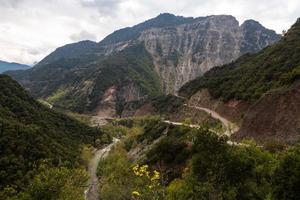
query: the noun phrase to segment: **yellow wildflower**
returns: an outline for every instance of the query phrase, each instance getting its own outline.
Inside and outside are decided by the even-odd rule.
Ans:
[[[132,194],[134,196],[140,196],[140,193],[137,191],[133,191]]]

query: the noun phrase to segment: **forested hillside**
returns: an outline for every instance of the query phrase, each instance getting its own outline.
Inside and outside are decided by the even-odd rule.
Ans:
[[[94,144],[95,139],[101,136],[101,131],[90,127],[42,105],[32,98],[28,94],[19,84],[6,75],[0,75],[0,199],[2,190],[9,186],[19,191],[24,189],[35,174],[39,165],[46,162],[52,166],[63,166],[69,168],[79,167],[80,163],[80,157],[81,147],[85,144]]]

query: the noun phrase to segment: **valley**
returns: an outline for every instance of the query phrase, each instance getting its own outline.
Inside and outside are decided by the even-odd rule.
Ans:
[[[248,19],[241,23],[232,15],[212,15],[200,17],[186,17],[163,13],[155,17],[126,28],[116,30],[98,42],[83,40],[59,47],[30,68],[14,63],[15,70],[5,70],[0,76],[0,199],[7,200],[296,200],[300,198],[300,17],[289,29],[281,35],[252,19]]]

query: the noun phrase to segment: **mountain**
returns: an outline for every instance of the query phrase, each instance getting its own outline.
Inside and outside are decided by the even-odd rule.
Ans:
[[[241,127],[236,137],[241,138],[253,137],[262,142],[268,141],[273,139],[290,143],[300,140],[299,90],[300,68],[300,20],[297,21],[280,41],[273,45],[266,48],[255,54],[243,56],[234,62],[211,70],[204,75],[184,85],[180,90],[180,95],[193,99],[194,103],[198,103],[202,104],[206,101],[222,112],[222,107],[215,106],[217,101],[219,106],[222,101],[223,109],[226,107],[228,116],[230,111],[239,110],[240,119],[243,116]]]
[[[0,197],[3,189],[10,186],[18,191],[24,189],[27,185],[29,181],[35,173],[36,168],[42,163],[46,162],[54,166],[58,166],[74,167],[79,166],[81,149],[82,144],[92,144],[97,137],[101,136],[101,132],[96,129],[90,127],[51,109],[39,103],[31,97],[28,94],[18,83],[6,75],[0,75],[0,169]]]
[[[44,65],[49,64],[61,59],[70,59],[74,58],[75,59],[79,57],[88,57],[94,53],[96,53],[98,50],[98,46],[96,42],[88,41],[82,41],[77,43],[69,44],[66,45],[62,47],[57,48],[54,52],[47,56],[37,64],[40,65]]]
[[[281,37],[273,31],[265,28],[257,22],[251,20],[245,21],[240,27],[238,22],[233,16],[221,15],[193,18],[187,18],[170,14],[161,14],[156,17],[135,26],[116,31],[108,36],[98,43],[87,41],[67,45],[59,48],[44,59],[33,68],[22,72],[10,72],[8,73],[30,91],[35,97],[46,99],[55,105],[61,107],[79,112],[106,113],[110,116],[114,116],[122,112],[122,107],[129,102],[133,102],[162,94],[175,94],[184,83],[195,78],[215,66],[230,62],[246,53],[253,53],[276,41]]]
[[[3,61],[0,60],[0,73],[2,73],[6,71],[13,70],[25,70],[30,68],[30,66],[22,64],[16,63],[11,63]]]

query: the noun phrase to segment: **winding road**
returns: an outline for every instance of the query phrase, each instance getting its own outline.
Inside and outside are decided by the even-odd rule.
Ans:
[[[229,136],[230,136],[236,132],[238,131],[239,127],[232,122],[222,116],[216,112],[207,108],[196,106],[185,104],[183,104],[184,106],[195,109],[203,111],[207,113],[213,118],[219,120],[224,126],[226,130],[225,131],[223,134]],[[163,122],[170,124],[181,126],[181,125],[188,126],[191,128],[200,128],[200,125],[194,124],[187,124],[189,125],[179,122],[175,122],[167,120],[166,120]],[[248,144],[240,143],[228,140],[227,143],[230,145],[245,146],[249,146]],[[221,134],[219,132],[218,134],[215,130],[211,129],[209,130],[219,135]],[[177,96],[177,97],[181,98],[185,98],[183,97]]]
[[[232,122],[225,118],[221,116],[221,115],[214,111],[207,108],[197,106],[187,105],[189,104],[184,104],[184,106],[195,109],[203,111],[207,113],[213,118],[219,120],[224,126],[226,130],[224,133],[225,135],[229,136],[238,131],[239,128]]]
[[[99,162],[107,156],[111,149],[119,140],[120,139],[114,138],[113,137],[113,142],[109,145],[103,148],[98,150],[95,152],[93,157],[90,161],[88,167],[88,172],[90,176],[90,180],[88,182],[88,186],[84,192],[85,198],[87,200],[99,200],[99,196],[98,189],[99,180],[97,176],[97,169]]]

